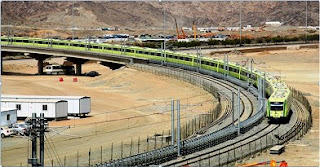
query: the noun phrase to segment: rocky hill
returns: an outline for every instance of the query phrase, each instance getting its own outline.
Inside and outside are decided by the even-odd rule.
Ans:
[[[239,26],[239,20],[240,6],[242,10],[242,25],[250,24],[253,26],[261,26],[267,21],[281,21],[287,25],[300,26],[305,26],[306,6],[306,2],[273,2],[269,1],[263,2],[173,2],[99,2],[50,2],[17,2],[2,2],[2,24],[7,24],[31,26],[57,28],[70,28],[73,24],[78,27],[94,28],[103,26],[106,27],[115,27],[141,29],[149,29],[162,28],[163,24],[163,9],[166,9],[165,19],[166,17],[168,27],[174,27],[174,17],[180,26],[186,26],[191,27],[193,20],[198,27],[211,26]],[[319,2],[308,2],[308,25],[319,25]],[[72,17],[72,5],[75,9]]]

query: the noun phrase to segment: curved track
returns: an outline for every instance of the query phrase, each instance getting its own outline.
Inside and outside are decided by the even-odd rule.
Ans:
[[[306,108],[297,100],[293,98],[292,107],[292,115],[288,124],[270,124],[265,120],[259,125],[254,128],[249,132],[232,140],[226,142],[216,146],[193,154],[188,155],[182,158],[167,162],[162,164],[164,166],[173,166],[192,165],[190,166],[205,165],[203,166],[210,165],[215,166],[226,165],[236,161],[236,160],[241,159],[271,147],[276,144],[283,144],[288,141],[292,139],[298,138],[306,132],[304,128],[308,121],[310,115]],[[220,159],[217,161],[215,160]]]

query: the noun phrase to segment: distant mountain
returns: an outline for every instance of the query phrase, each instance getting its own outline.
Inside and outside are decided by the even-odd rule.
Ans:
[[[70,28],[73,24],[80,28],[108,27],[135,28],[143,29],[162,28],[163,24],[163,9],[166,9],[165,15],[166,25],[170,27],[174,27],[174,17],[180,26],[186,26],[191,27],[194,20],[197,27],[212,26],[239,26],[239,20],[240,6],[242,10],[242,24],[245,25],[249,24],[253,26],[261,26],[267,21],[283,21],[285,25],[304,26],[306,21],[306,2],[273,2],[269,1],[261,2],[195,2],[124,2],[65,2],[21,2],[2,2],[2,24],[9,24],[35,26],[55,28]],[[319,2],[308,2],[308,25],[319,26]],[[75,7],[72,18],[72,6]]]

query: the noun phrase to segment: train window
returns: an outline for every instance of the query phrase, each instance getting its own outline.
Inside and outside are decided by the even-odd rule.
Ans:
[[[253,74],[251,78],[254,80],[256,80],[257,79],[255,74]]]
[[[223,64],[219,64],[219,68],[224,69],[224,65]]]
[[[150,52],[151,55],[155,55],[155,53],[154,52]]]
[[[178,59],[178,57],[177,56],[173,56],[173,59]]]
[[[7,38],[1,38],[1,41],[7,41]]]
[[[241,71],[241,75],[246,76],[248,74],[244,71]]]
[[[127,52],[131,52],[133,50],[128,49],[124,50]]]
[[[213,63],[213,67],[217,67],[217,64],[215,63]]]
[[[191,61],[191,59],[187,57],[185,57],[186,62],[187,61]]]
[[[99,49],[99,46],[97,46],[93,45],[92,48]]]
[[[184,57],[179,57],[180,60],[184,60]]]
[[[169,55],[171,54],[167,55],[169,59],[170,58],[173,58],[173,55]]]
[[[143,52],[143,54],[147,54],[148,56],[149,52]]]
[[[86,47],[86,45],[80,44],[79,47]]]
[[[142,51],[138,51],[138,54],[142,54]]]
[[[106,47],[103,49],[108,50],[113,50],[109,47]]]
[[[283,110],[283,106],[281,105],[277,105],[275,106],[271,105],[270,108],[271,111],[282,111]]]
[[[156,56],[161,56],[161,53],[156,53]]]

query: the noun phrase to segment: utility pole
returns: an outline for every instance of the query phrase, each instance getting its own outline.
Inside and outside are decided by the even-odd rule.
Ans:
[[[44,166],[44,113],[40,113],[40,162],[41,166]]]
[[[180,134],[180,100],[177,100],[177,145],[178,157],[182,156],[181,155],[181,150],[179,149],[181,149]]]
[[[174,145],[175,136],[174,135],[174,100],[172,100],[171,105],[171,145]]]
[[[44,113],[41,113],[40,115],[40,119],[38,120],[36,116],[36,113],[32,113],[32,121],[31,119],[32,124],[30,132],[31,136],[32,144],[32,157],[28,159],[28,163],[32,165],[32,167],[39,166],[44,166]],[[37,153],[37,138],[40,137],[40,159],[39,157],[40,162],[38,162]],[[38,123],[40,123],[40,126],[38,126]]]
[[[308,20],[308,16],[307,18],[308,14],[308,1],[306,1],[306,20],[305,18],[306,23],[305,21],[306,27],[306,35],[305,33],[306,39],[306,43],[307,41],[307,32]]]
[[[240,135],[240,112],[241,108],[240,103],[240,88],[238,88],[238,135]]]

